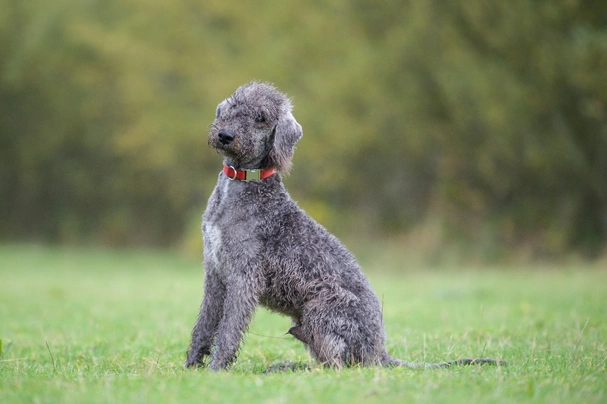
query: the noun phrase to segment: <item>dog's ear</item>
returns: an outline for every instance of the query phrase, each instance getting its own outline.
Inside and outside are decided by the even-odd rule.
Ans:
[[[295,149],[295,145],[301,138],[303,134],[302,127],[295,119],[289,110],[279,121],[274,129],[273,146],[268,155],[270,166],[275,168],[279,172],[287,174],[291,166],[291,160]]]

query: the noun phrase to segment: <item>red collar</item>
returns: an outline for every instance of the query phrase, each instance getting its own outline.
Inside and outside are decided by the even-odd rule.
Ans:
[[[247,182],[252,181],[258,181],[262,180],[271,176],[276,172],[274,168],[264,169],[260,170],[238,169],[224,164],[223,168],[223,172],[228,178],[232,180],[236,179],[238,180]]]

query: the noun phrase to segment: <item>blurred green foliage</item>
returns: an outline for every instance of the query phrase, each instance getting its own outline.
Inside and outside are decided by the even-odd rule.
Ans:
[[[536,256],[552,256],[574,251],[592,257],[604,252],[607,239],[607,3],[600,1],[555,0],[467,1],[392,1],[330,0],[301,3],[292,1],[90,0],[24,1],[0,0],[0,219],[0,238],[69,242],[100,242],[112,245],[169,245],[183,242],[203,208],[220,167],[220,158],[206,148],[206,133],[217,103],[249,79],[269,80],[293,97],[296,117],[305,128],[292,175],[287,180],[290,191],[312,215],[338,233],[355,232],[360,235],[433,234],[431,245],[460,241],[495,259],[504,251],[525,250]]]

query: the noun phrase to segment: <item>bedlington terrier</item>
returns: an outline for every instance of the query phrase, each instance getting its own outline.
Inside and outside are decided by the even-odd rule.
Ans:
[[[208,139],[209,145],[224,157],[224,165],[203,217],[204,262],[205,268],[204,296],[189,348],[186,366],[205,366],[205,357],[210,356],[209,368],[215,371],[225,369],[235,360],[241,341],[258,304],[289,317],[294,321],[288,333],[303,343],[317,362],[326,366],[341,368],[354,365],[371,366],[441,367],[456,364],[501,363],[490,359],[463,359],[435,364],[415,364],[391,357],[386,350],[381,304],[354,257],[339,240],[305,213],[290,197],[280,178],[289,171],[295,146],[302,136],[302,129],[293,116],[291,101],[271,84],[253,81],[242,86],[218,105]]]

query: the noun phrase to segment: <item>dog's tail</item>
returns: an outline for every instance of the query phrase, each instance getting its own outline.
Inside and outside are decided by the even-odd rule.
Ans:
[[[485,358],[461,358],[456,360],[434,363],[429,363],[411,362],[402,360],[386,355],[385,359],[382,361],[382,365],[386,367],[407,367],[413,369],[422,369],[420,368],[430,369],[443,368],[455,366],[474,365],[485,365],[506,366],[507,362],[500,360]]]

